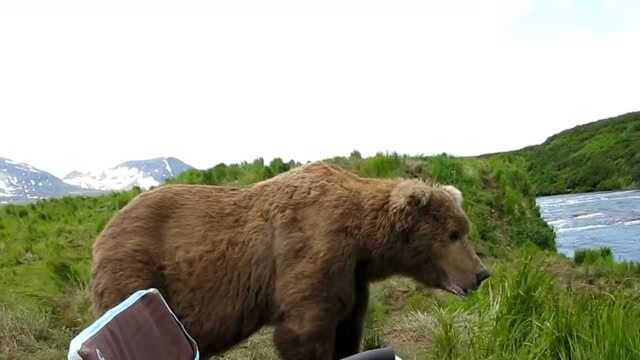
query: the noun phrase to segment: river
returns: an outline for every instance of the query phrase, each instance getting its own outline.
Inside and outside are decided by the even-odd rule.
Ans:
[[[640,191],[617,191],[615,192],[602,192],[539,197],[537,201],[543,217],[555,230],[557,235],[556,242],[558,252],[572,257],[575,249],[607,247],[611,248],[617,260],[635,261],[640,263]]]

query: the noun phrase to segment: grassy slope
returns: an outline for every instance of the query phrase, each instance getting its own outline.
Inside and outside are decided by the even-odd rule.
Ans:
[[[40,359],[60,359],[73,333],[91,321],[89,309],[90,304],[87,289],[89,275],[91,243],[116,210],[122,208],[138,191],[125,192],[98,197],[79,197],[47,200],[28,205],[11,205],[0,208],[0,293],[0,358],[19,359],[27,358]]]
[[[631,358],[640,354],[640,345],[635,335],[640,331],[640,311],[637,305],[640,273],[637,266],[598,261],[598,256],[590,256],[589,264],[576,265],[555,255],[553,232],[540,218],[535,203],[535,194],[526,174],[526,163],[522,158],[459,159],[443,156],[428,158],[413,158],[384,154],[363,160],[355,153],[348,157],[329,160],[367,177],[423,177],[458,186],[465,193],[465,207],[473,223],[472,241],[496,274],[480,292],[465,300],[425,289],[405,279],[394,278],[376,285],[373,290],[365,340],[366,348],[391,343],[408,359],[471,358],[480,359],[519,358],[589,358],[589,353],[612,359]],[[123,207],[138,191],[132,191],[95,198],[69,198],[44,201],[26,206],[8,206],[0,209],[0,288],[5,289],[0,294],[0,358],[58,359],[62,357],[71,336],[90,321],[87,285],[89,279],[90,247],[97,234],[116,210]],[[190,171],[179,177],[175,182],[247,185],[287,170],[296,164],[275,160],[269,166],[258,160],[252,163],[216,166],[208,171]],[[225,356],[236,359],[261,359],[275,356],[266,330]]]
[[[529,173],[534,184],[540,194],[598,191],[640,187],[640,111],[582,125],[559,133],[549,138],[542,144],[506,154],[509,155],[523,156],[529,163]]]

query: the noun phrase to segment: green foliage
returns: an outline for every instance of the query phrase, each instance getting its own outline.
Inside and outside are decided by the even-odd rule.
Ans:
[[[356,157],[350,158],[356,162],[356,172],[365,177],[369,177],[390,178],[403,176],[405,173],[405,159],[397,154],[396,153],[388,154],[378,153],[373,157],[365,159],[359,159]]]
[[[193,169],[180,174],[177,178],[168,180],[167,183],[197,184],[210,185],[244,186],[268,179],[274,176],[287,171],[292,168],[301,165],[293,161],[285,162],[280,158],[275,158],[266,166],[262,158],[259,158],[250,163],[246,162],[228,165],[221,163],[208,170],[199,170]]]
[[[640,308],[637,304],[638,298],[636,291],[625,292],[616,290],[609,293],[594,292],[581,289],[564,288],[550,273],[540,270],[549,265],[539,256],[535,259],[520,254],[515,262],[504,263],[495,271],[496,275],[476,294],[466,301],[458,305],[454,302],[446,310],[437,313],[435,329],[435,345],[429,358],[436,359],[636,359],[640,353]]]
[[[444,307],[436,307],[434,310],[437,326],[433,335],[433,351],[439,355],[438,359],[453,360],[459,359],[464,350],[459,346],[460,334],[457,326],[460,322],[460,312],[456,309]]]
[[[379,289],[374,288],[370,295],[370,297],[365,320],[364,333],[362,346],[364,350],[367,350],[379,348],[386,346],[383,333],[383,326],[386,319],[388,310],[384,303],[383,294]]]
[[[603,247],[598,249],[579,249],[574,252],[574,263],[581,266],[585,269],[586,273],[595,278],[614,278],[623,277],[632,281],[634,277],[640,276],[640,263],[636,262],[615,262],[613,253],[611,249],[607,247]],[[627,284],[622,283],[621,286],[625,287]]]
[[[562,132],[551,137],[541,145],[529,147],[510,154],[527,159],[530,175],[538,194],[543,195],[563,193],[613,190],[640,187],[640,111],[579,126]]]
[[[611,249],[607,247],[603,247],[598,249],[580,249],[575,251],[574,256],[574,262],[577,264],[594,264],[600,262],[609,263],[613,263],[613,253]]]
[[[542,219],[535,201],[535,194],[526,171],[526,163],[523,159],[515,157],[514,158],[492,159],[494,174],[499,191],[499,197],[497,203],[497,208],[509,224],[510,237],[520,244],[533,243],[544,249],[555,249],[555,236],[551,227],[546,224]]]
[[[358,150],[355,150],[350,153],[349,158],[353,160],[360,160],[362,159],[362,155],[361,154]]]
[[[436,182],[443,184],[455,184],[462,188],[469,186],[473,181],[469,173],[465,171],[464,162],[446,154],[441,154],[443,155],[436,156],[430,159],[428,166],[428,172],[431,178]]]

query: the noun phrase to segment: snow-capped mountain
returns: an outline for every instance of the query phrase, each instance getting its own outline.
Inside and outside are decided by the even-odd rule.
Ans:
[[[175,158],[160,158],[126,162],[104,171],[84,173],[76,171],[69,174],[62,180],[51,174],[27,164],[0,157],[0,205],[12,203],[21,203],[33,201],[40,199],[70,195],[97,195],[105,191],[126,190],[136,186],[146,189],[162,184],[166,179],[177,176],[192,167]]]
[[[192,167],[178,159],[171,157],[164,157],[145,160],[128,161],[106,170],[84,173],[76,171],[72,172],[62,179],[66,183],[86,189],[94,189],[106,191],[115,190],[128,190],[135,186],[145,189],[162,184],[166,179],[174,177],[187,170],[192,169]]]
[[[39,199],[53,197],[57,197],[82,191],[76,187],[65,183],[58,178],[44,171],[38,169],[30,165],[13,161],[5,158],[0,158],[0,204],[33,201]]]

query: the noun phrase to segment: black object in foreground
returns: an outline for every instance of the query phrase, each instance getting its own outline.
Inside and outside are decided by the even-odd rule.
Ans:
[[[382,349],[372,350],[361,353],[342,359],[343,360],[401,360],[395,354],[391,348],[386,348]]]

